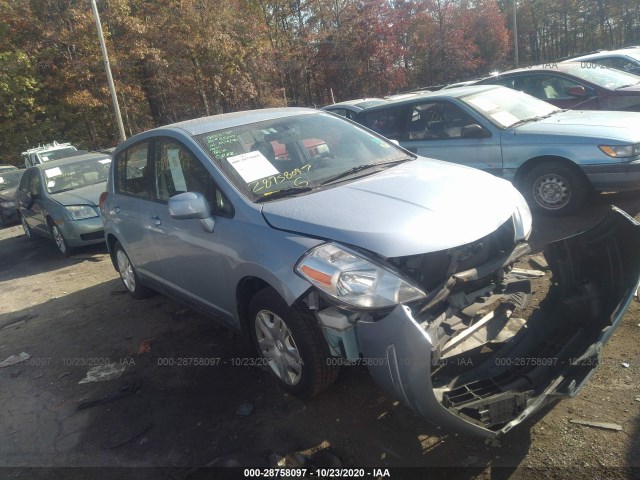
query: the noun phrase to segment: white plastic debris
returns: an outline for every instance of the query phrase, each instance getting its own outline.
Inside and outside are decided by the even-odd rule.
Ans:
[[[0,363],[0,368],[2,368],[14,365],[27,360],[32,357],[30,355],[24,352],[19,353],[21,354],[16,355],[12,355]]]
[[[625,368],[629,368],[630,366],[631,365],[627,362],[623,362],[622,361],[621,366]]]
[[[582,425],[602,429],[616,431],[622,431],[622,426],[618,424],[606,422],[597,422],[578,419],[569,419],[570,423]]]
[[[513,268],[510,272],[511,275],[516,277],[525,279],[528,278],[540,278],[545,276],[545,272],[539,270],[535,270],[518,268]]]
[[[84,378],[78,382],[80,384],[113,380],[119,378],[124,372],[126,367],[126,363],[112,363],[103,365],[97,366],[89,370]]]

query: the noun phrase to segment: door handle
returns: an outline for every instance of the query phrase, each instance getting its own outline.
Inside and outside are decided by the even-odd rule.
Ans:
[[[152,216],[154,217],[151,217],[152,222],[157,226],[160,226],[162,223],[161,219],[157,216]]]

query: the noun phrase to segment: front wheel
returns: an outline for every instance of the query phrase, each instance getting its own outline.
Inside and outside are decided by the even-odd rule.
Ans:
[[[66,258],[70,256],[72,252],[71,248],[70,248],[58,226],[52,223],[51,228],[51,233],[58,249],[62,255]]]
[[[33,240],[33,234],[31,229],[27,223],[24,217],[21,215],[20,217],[22,226],[25,234],[25,235],[29,241]]]
[[[136,299],[142,299],[148,296],[152,292],[142,284],[127,254],[120,243],[116,242],[114,246],[114,256],[116,261],[116,265],[122,282],[131,296]]]
[[[335,380],[339,372],[339,366],[331,365],[328,345],[314,317],[301,309],[288,306],[273,288],[265,288],[256,294],[252,300],[249,309],[251,334],[256,348],[264,360],[270,372],[276,379],[282,388],[301,398],[309,398],[328,388]]]
[[[588,192],[588,185],[578,172],[563,163],[557,162],[547,162],[535,166],[530,172],[526,174],[522,183],[522,192],[534,212],[554,216],[568,215],[579,209],[585,200]]]

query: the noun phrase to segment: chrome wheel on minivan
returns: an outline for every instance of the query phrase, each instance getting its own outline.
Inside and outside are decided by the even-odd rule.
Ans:
[[[258,292],[251,301],[249,308],[250,332],[257,350],[271,374],[275,377],[282,388],[302,398],[309,398],[326,389],[336,380],[340,368],[332,362],[327,342],[315,319],[308,310],[288,305],[273,288],[269,287]]]

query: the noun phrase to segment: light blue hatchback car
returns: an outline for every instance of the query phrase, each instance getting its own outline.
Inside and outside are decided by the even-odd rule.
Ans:
[[[107,243],[114,264],[131,296],[142,299],[152,288],[185,302],[252,338],[258,356],[249,363],[264,366],[284,389],[303,398],[319,393],[334,381],[342,364],[362,363],[385,390],[425,417],[448,429],[489,437],[505,432],[554,399],[576,395],[592,374],[602,347],[617,326],[637,288],[640,271],[640,225],[616,208],[600,224],[580,235],[550,245],[546,253],[554,275],[550,294],[530,318],[524,317],[531,293],[530,281],[511,267],[527,253],[532,221],[526,201],[509,182],[476,169],[420,157],[347,120],[326,112],[304,109],[274,109],[221,115],[175,124],[136,135],[117,147],[102,208]]]

